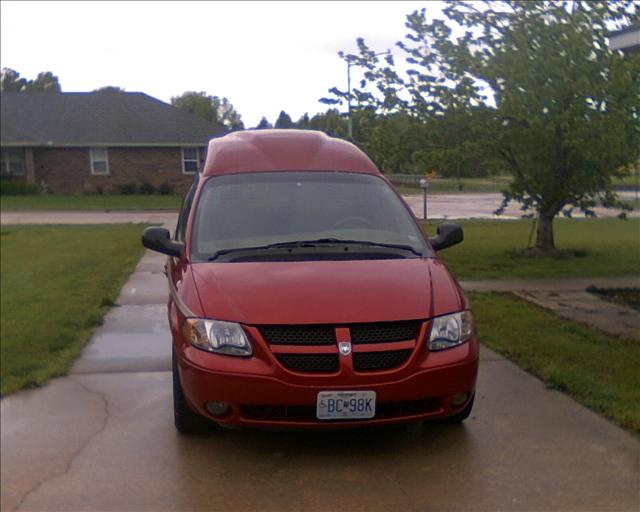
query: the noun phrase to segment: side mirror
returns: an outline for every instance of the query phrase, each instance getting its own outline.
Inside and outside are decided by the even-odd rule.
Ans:
[[[147,227],[142,234],[142,242],[143,246],[151,250],[175,257],[180,257],[184,249],[184,243],[171,240],[169,229],[160,227]]]
[[[437,251],[447,248],[462,242],[464,238],[463,231],[459,225],[454,223],[441,223],[437,229],[437,235],[429,238],[429,240],[434,249]]]

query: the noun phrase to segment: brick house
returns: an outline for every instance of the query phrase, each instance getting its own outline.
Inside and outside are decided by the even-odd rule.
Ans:
[[[157,187],[165,183],[171,185],[176,192],[182,192],[187,188],[204,159],[207,143],[211,138],[224,135],[221,128],[186,111],[174,107],[142,93],[116,92],[72,93],[6,93],[1,93],[1,127],[0,138],[2,179],[20,180],[35,184],[55,193],[117,192],[120,186],[148,182]]]

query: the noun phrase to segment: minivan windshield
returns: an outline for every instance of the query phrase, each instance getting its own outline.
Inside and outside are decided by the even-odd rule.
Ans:
[[[317,247],[318,259],[327,259],[327,251],[344,252],[354,247],[360,248],[350,253],[355,256],[364,250],[368,258],[375,257],[376,251],[383,255],[393,251],[395,257],[422,257],[431,255],[418,226],[399,198],[385,181],[375,175],[341,172],[262,172],[235,174],[209,178],[199,196],[191,239],[191,252],[193,261],[210,261],[232,252],[251,252],[268,260],[276,250],[304,248],[304,259],[316,259],[314,255]]]

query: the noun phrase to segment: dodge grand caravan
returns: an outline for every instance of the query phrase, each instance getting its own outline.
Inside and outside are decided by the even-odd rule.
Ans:
[[[478,349],[473,318],[461,288],[436,253],[463,240],[461,227],[442,223],[436,236],[428,238],[405,203],[366,155],[350,143],[313,131],[265,130],[234,133],[210,142],[206,161],[185,198],[174,235],[159,227],[146,228],[142,238],[144,246],[169,256],[166,267],[169,286],[168,316],[173,342],[173,396],[176,429],[186,434],[202,431],[214,422],[231,426],[339,427],[396,423],[435,419],[464,420],[472,410],[478,363]]]

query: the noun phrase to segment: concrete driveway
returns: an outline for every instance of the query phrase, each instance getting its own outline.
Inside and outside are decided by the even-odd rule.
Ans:
[[[173,428],[171,402],[170,341],[165,317],[166,285],[161,271],[162,257],[148,253],[141,261],[121,295],[68,377],[56,379],[41,389],[18,393],[1,401],[1,510],[242,510],[251,511],[322,510],[639,510],[639,440],[535,379],[492,351],[482,350],[477,400],[473,415],[463,426],[421,425],[354,431],[322,432],[216,431],[209,436],[188,438],[178,435]]]

